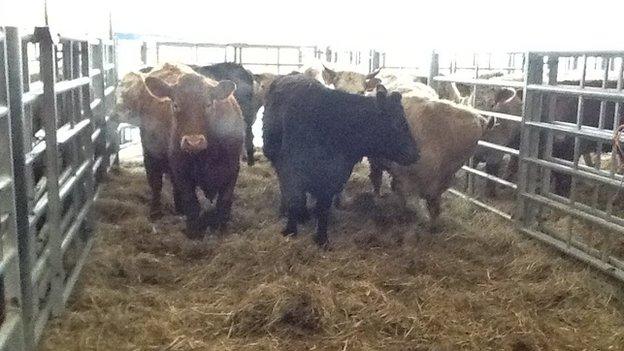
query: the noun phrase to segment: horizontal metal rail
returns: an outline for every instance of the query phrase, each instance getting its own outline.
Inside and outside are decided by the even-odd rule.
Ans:
[[[611,186],[616,188],[622,185],[622,181],[617,179],[613,179],[591,173],[577,170],[572,166],[568,166],[558,163],[551,162],[536,158],[531,157],[527,157],[522,160],[551,170],[552,170],[564,173],[565,174],[577,176],[593,182]]]
[[[611,143],[613,139],[613,131],[604,129],[601,129],[584,125],[579,126],[569,123],[557,121],[551,122],[538,122],[528,121],[524,123],[527,126],[555,132],[559,132],[563,134],[604,143]],[[620,140],[624,141],[624,137]]]
[[[550,93],[556,93],[556,94],[593,99],[599,99],[620,102],[624,102],[624,92],[616,89],[600,88],[587,87],[581,88],[580,87],[576,88],[567,86],[556,86],[531,84],[527,86],[527,90]]]
[[[491,206],[483,202],[469,196],[455,189],[449,188],[448,192],[452,194],[470,202],[477,206],[493,213],[497,215],[506,220],[512,220],[512,216],[500,210],[493,206]]]
[[[493,143],[488,142],[483,140],[478,140],[478,145],[491,149],[495,150],[511,155],[518,156],[519,154],[519,150]]]
[[[466,166],[462,166],[462,168],[461,169],[465,171],[479,176],[480,177],[490,180],[509,188],[513,189],[517,189],[517,185],[504,179],[494,176],[482,171]]]
[[[438,82],[442,82],[457,83],[471,85],[475,86],[492,87],[500,87],[519,88],[523,88],[524,86],[523,82],[514,81],[510,80],[508,81],[496,79],[495,78],[489,79],[461,79],[453,77],[445,76],[434,76],[434,81]]]

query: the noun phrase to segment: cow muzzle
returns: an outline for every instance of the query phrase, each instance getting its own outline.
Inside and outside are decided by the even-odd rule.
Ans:
[[[186,152],[193,153],[205,150],[207,147],[207,141],[204,135],[184,135],[181,139],[181,149]]]

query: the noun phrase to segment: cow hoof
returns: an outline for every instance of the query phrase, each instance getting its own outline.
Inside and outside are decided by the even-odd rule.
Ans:
[[[152,209],[151,211],[150,209],[149,217],[150,221],[155,221],[163,217],[163,212],[159,209]]]
[[[436,234],[440,233],[442,228],[437,224],[433,224],[429,226],[429,232],[432,234]]]
[[[204,236],[202,231],[190,230],[187,229],[185,232],[186,237],[191,240],[202,240]]]
[[[298,223],[304,223],[308,221],[311,217],[309,211],[305,210],[306,211],[302,211],[298,218]]]
[[[282,235],[285,236],[296,236],[297,234],[297,230],[295,229],[290,228],[286,227],[281,232]]]
[[[328,241],[326,237],[324,238],[320,237],[317,235],[315,235],[313,239],[314,241],[318,246],[320,248],[324,250],[328,250],[329,249],[329,245]]]

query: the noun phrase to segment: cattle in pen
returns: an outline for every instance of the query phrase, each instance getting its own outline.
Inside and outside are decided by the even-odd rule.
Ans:
[[[215,81],[197,74],[189,66],[165,64],[152,70],[145,76],[134,74],[123,80],[128,84],[122,84],[121,102],[134,116],[138,115],[146,170],[153,196],[151,208],[152,215],[160,211],[160,198],[163,174],[170,173],[176,210],[186,216],[186,234],[193,239],[199,237],[207,225],[223,226],[229,221],[233,197],[233,193],[240,167],[239,163],[244,137],[244,123],[241,110],[233,95],[235,84],[229,80]],[[197,188],[201,189],[206,197],[212,201],[216,198],[215,210],[205,215],[200,215],[200,207],[196,192]]]
[[[392,176],[392,188],[400,197],[404,206],[407,205],[407,199],[409,195],[416,195],[426,201],[430,219],[430,230],[435,231],[438,227],[438,218],[440,211],[440,200],[442,193],[450,187],[455,174],[470,157],[476,149],[478,140],[492,130],[494,119],[486,119],[475,111],[467,107],[442,100],[433,100],[420,97],[403,97],[402,102],[412,135],[419,146],[420,152],[420,158],[417,162],[410,165],[403,165],[381,159],[373,159],[371,163],[371,172],[370,177],[377,194],[381,185],[382,170],[387,170]]]
[[[199,74],[216,81],[227,80],[233,81],[236,85],[236,89],[234,95],[242,111],[246,127],[245,141],[246,159],[249,166],[253,165],[255,161],[254,155],[253,136],[253,132],[252,127],[256,119],[257,112],[260,106],[257,102],[257,98],[255,95],[256,88],[253,74],[247,70],[240,64],[231,62],[225,62],[216,64],[201,66],[189,64],[185,65]],[[141,69],[139,71],[146,74],[152,71],[153,67],[149,66]]]
[[[377,156],[407,165],[418,160],[418,148],[410,133],[401,103],[401,95],[397,93],[387,94],[385,89],[380,89],[374,98],[328,89],[318,82],[303,75],[293,75],[278,78],[272,83],[268,93],[263,126],[264,153],[271,162],[276,171],[282,195],[282,201],[287,210],[287,222],[283,234],[296,234],[298,223],[307,218],[306,193],[310,194],[317,200],[316,209],[318,220],[315,241],[320,245],[327,245],[328,219],[332,198],[343,190],[355,164],[365,156]]]

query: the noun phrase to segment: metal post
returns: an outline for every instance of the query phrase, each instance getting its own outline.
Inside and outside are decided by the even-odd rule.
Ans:
[[[101,98],[101,116],[99,116],[97,125],[100,129],[101,134],[100,139],[100,144],[96,146],[102,153],[102,163],[98,171],[97,180],[102,180],[110,165],[110,160],[107,147],[108,135],[108,130],[106,122],[106,117],[108,110],[106,95],[105,51],[106,49],[103,40],[100,40],[98,46],[98,53],[95,57],[94,61],[101,74],[100,85],[95,88],[99,90]]]
[[[143,66],[147,66],[147,44],[146,42],[142,42],[140,54],[141,56],[141,62]]]
[[[6,27],[6,58],[7,66],[10,116],[11,143],[13,160],[13,186],[15,198],[14,220],[15,231],[17,235],[17,242],[19,267],[23,267],[19,272],[19,282],[15,282],[14,286],[9,286],[6,293],[13,298],[13,306],[21,309],[22,314],[21,318],[22,322],[18,326],[19,339],[23,337],[23,341],[15,341],[13,346],[17,350],[21,350],[26,346],[29,350],[34,349],[33,323],[34,325],[33,312],[34,301],[30,281],[30,269],[33,265],[32,244],[30,240],[28,214],[28,191],[25,174],[25,158],[22,121],[24,117],[23,100],[22,60],[21,55],[22,51],[21,40],[17,27]],[[4,240],[14,240],[10,236]],[[4,60],[0,56],[0,62]]]
[[[434,78],[439,75],[439,55],[434,49],[431,53],[429,70],[429,74],[427,80],[427,84],[433,88],[435,89],[437,88],[437,84],[435,83]]]
[[[47,186],[48,209],[46,219],[50,244],[50,271],[52,272],[50,297],[51,313],[55,315],[59,315],[63,308],[62,295],[64,276],[60,246],[62,241],[60,230],[61,203],[59,193],[59,153],[57,139],[57,99],[55,87],[56,81],[54,44],[48,28],[38,27],[37,34],[40,45],[40,71],[43,84],[42,111],[44,117],[44,124],[46,148],[45,155]]]
[[[527,193],[534,194],[536,189],[536,173],[535,166],[528,164],[527,157],[537,158],[539,150],[539,131],[531,129],[527,123],[533,121],[539,121],[541,117],[541,105],[542,97],[540,93],[527,89],[530,84],[541,84],[543,72],[543,58],[540,54],[527,53],[527,58],[525,68],[523,114],[521,124],[521,143],[519,151],[519,171],[518,176],[519,182],[518,186],[517,205],[518,216],[520,225],[528,228],[534,221],[536,214],[535,209],[523,195]]]

